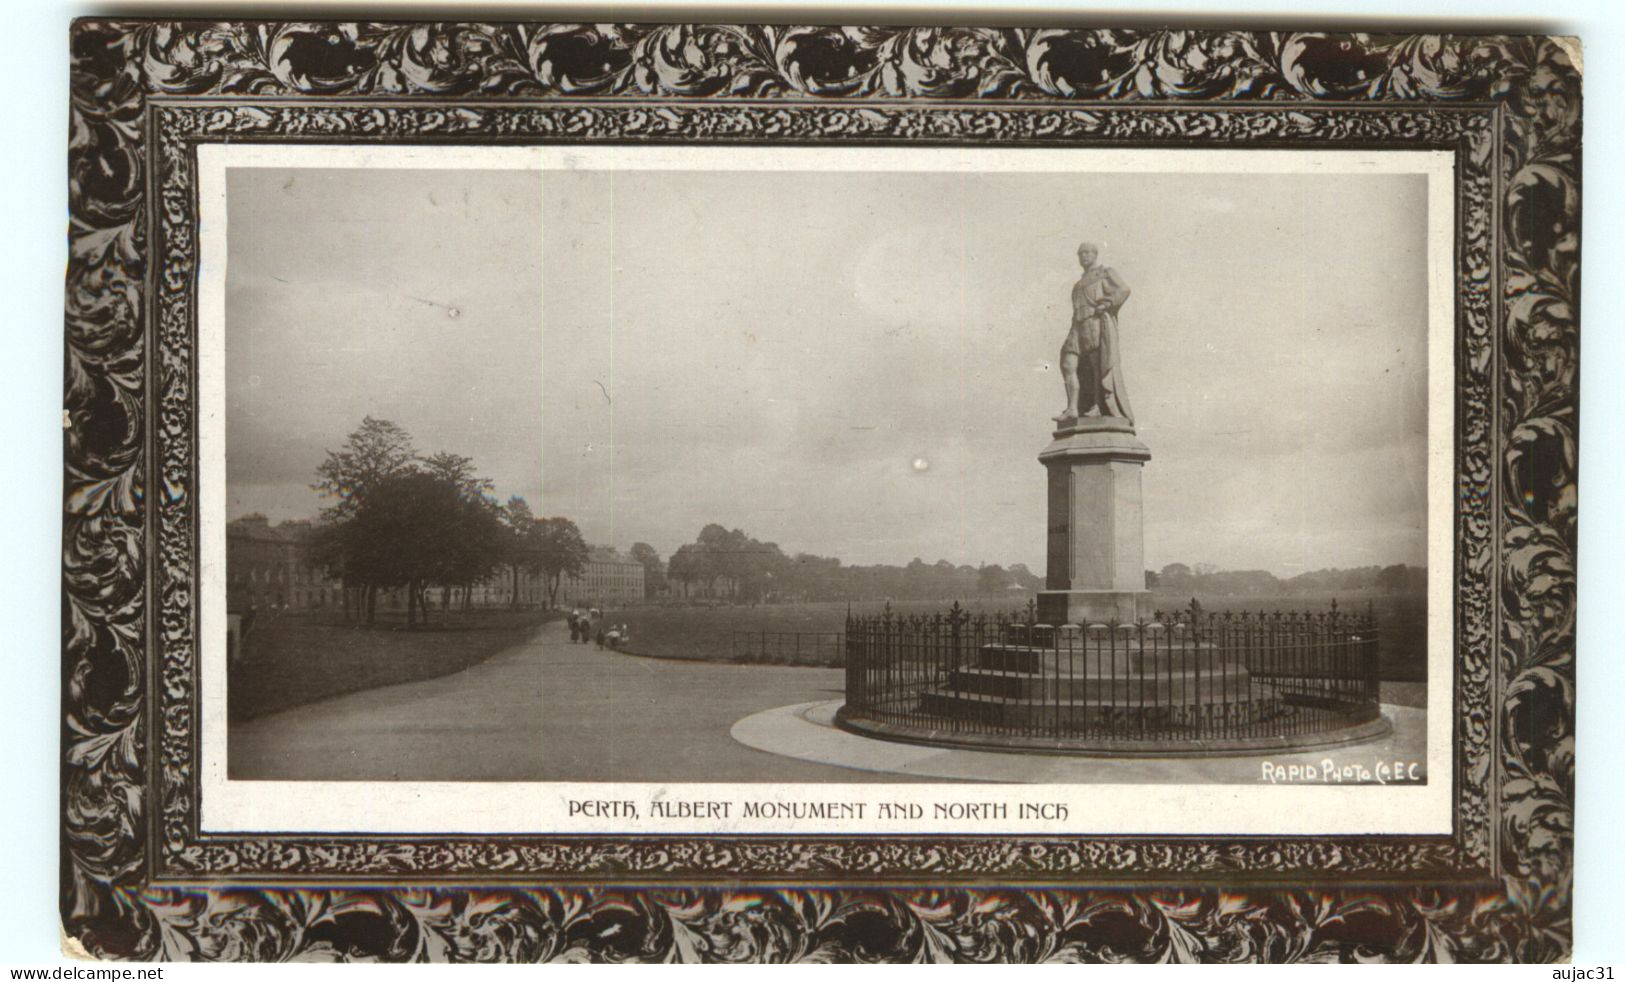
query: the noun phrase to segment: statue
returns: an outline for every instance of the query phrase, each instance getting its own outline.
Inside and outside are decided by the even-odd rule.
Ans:
[[[1066,409],[1054,421],[1064,426],[1082,416],[1091,414],[1124,418],[1132,425],[1133,419],[1118,359],[1117,313],[1132,291],[1114,270],[1098,264],[1099,247],[1087,242],[1079,246],[1077,254],[1083,273],[1072,289],[1072,317],[1070,330],[1061,350],[1060,365],[1067,401]]]

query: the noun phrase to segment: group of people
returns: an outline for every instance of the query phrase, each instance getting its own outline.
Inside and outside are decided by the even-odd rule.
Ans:
[[[598,608],[591,608],[585,612],[577,607],[568,614],[568,622],[572,642],[587,643],[594,640],[599,648],[619,649],[631,639],[629,631],[625,623],[611,625],[606,623],[602,613]]]

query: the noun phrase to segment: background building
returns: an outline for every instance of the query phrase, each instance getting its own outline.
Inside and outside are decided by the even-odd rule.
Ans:
[[[311,609],[342,604],[339,584],[328,579],[318,567],[310,564],[308,555],[313,526],[308,520],[286,521],[272,527],[264,515],[255,513],[227,524],[227,608],[231,612],[288,608]]]
[[[642,564],[623,555],[610,547],[592,547],[580,577],[565,576],[560,583],[558,603],[592,603],[597,605],[642,603],[645,599],[645,570]]]
[[[314,529],[309,520],[291,520],[272,526],[264,515],[255,513],[227,524],[228,611],[287,609],[315,609],[344,604],[340,586],[310,562],[310,542]],[[565,576],[560,582],[557,603],[620,605],[642,603],[645,599],[645,567],[610,547],[592,547],[580,577]],[[515,586],[512,570],[506,567],[472,588],[473,606],[491,607],[512,605]],[[538,573],[521,571],[518,582],[519,606],[543,606],[548,598],[545,578]],[[381,590],[376,602],[385,609],[405,605],[404,595],[398,590]],[[440,602],[439,588],[430,588],[433,602]]]
[[[493,576],[474,585],[472,593],[472,604],[477,607],[501,607],[513,605],[515,588],[514,574],[511,568],[505,567]],[[544,578],[540,575],[529,571],[521,570],[518,579],[518,606],[525,607],[543,606],[546,600],[546,586]]]
[[[645,601],[644,566],[609,547],[592,547],[580,577],[565,576],[561,579],[556,600],[558,605],[624,605],[641,603]],[[513,603],[515,585],[512,568],[505,568],[494,576],[476,585],[473,590],[473,603],[477,606],[507,606]],[[522,570],[518,579],[519,606],[543,606],[547,598],[547,583],[540,573]]]

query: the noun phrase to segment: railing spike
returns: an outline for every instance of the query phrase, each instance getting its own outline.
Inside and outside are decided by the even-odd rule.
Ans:
[[[1280,706],[1279,689],[1284,685],[1333,702],[1336,711],[1367,709],[1376,698],[1376,636],[1362,630],[1358,615],[1341,620],[1324,610],[1270,611],[1211,611],[1203,621],[1199,605],[1188,610],[1064,627],[1021,623],[1025,611],[1000,610],[969,612],[957,600],[946,616],[953,636],[935,637],[934,632],[945,619],[942,611],[898,613],[851,615],[853,625],[873,625],[873,632],[846,638],[848,707],[854,717],[967,733],[1010,729],[981,712],[987,705],[956,677],[963,667],[983,665],[1002,677],[1037,675],[1045,694],[1008,697],[1031,704],[1055,707],[1058,680],[1043,673],[1066,672],[1079,653],[1134,652],[1136,631],[1139,650],[1195,653],[1213,647],[1213,657],[1173,663],[1190,674],[1174,703],[1162,695],[1139,693],[1130,704],[1105,707],[1093,727],[1107,731],[1102,736],[1175,738],[1209,735],[1217,740],[1249,735],[1256,725],[1267,723],[1264,735],[1315,731],[1317,725]],[[987,634],[961,640],[960,626],[972,618],[979,629],[991,621],[1009,629],[997,641],[1070,650],[1071,657],[1050,666],[1026,667],[1033,651],[986,649]],[[1251,659],[1256,652],[1236,645],[1266,645],[1288,659],[1267,660],[1252,680],[1253,700],[1232,701],[1235,690],[1224,673],[1233,658]],[[1063,737],[1084,732],[1073,720],[1043,723],[1044,735]],[[1303,652],[1337,654],[1336,661],[1299,659]],[[1359,646],[1351,663],[1342,658],[1349,643]],[[1273,628],[1284,620],[1289,626],[1277,640]],[[1268,640],[1251,632],[1255,625],[1269,630]],[[1229,685],[1221,704],[1208,701]],[[927,685],[922,702],[913,686]],[[935,660],[922,670],[922,653]],[[1233,627],[1238,623],[1249,629],[1245,637]]]

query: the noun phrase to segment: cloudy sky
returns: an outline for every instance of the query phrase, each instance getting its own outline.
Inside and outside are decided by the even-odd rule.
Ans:
[[[798,550],[860,562],[1044,563],[1045,480],[1036,458],[1064,401],[1054,361],[1067,328],[1077,242],[1091,238],[1134,291],[1121,317],[1122,364],[1143,439],[1154,454],[1144,473],[1147,565],[1177,561],[1276,571],[1425,560],[1426,189],[1422,176],[1175,174],[372,170],[236,168],[228,172],[227,381],[228,513],[306,518],[321,506],[308,486],[319,461],[368,413],[405,425],[422,449],[471,454],[503,495],[523,494],[540,513],[573,517],[591,541],[624,546],[644,539],[666,554],[713,520]]]

